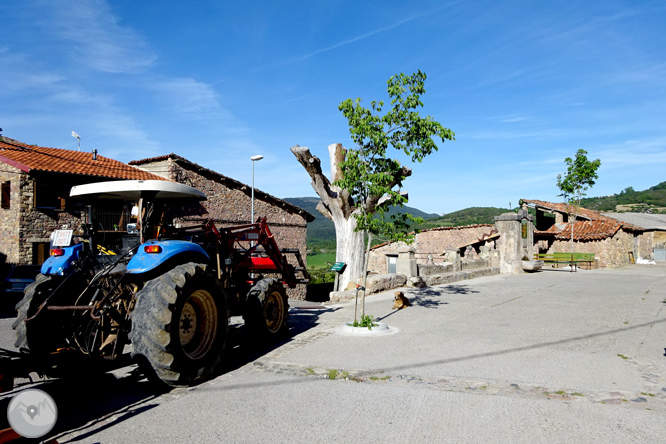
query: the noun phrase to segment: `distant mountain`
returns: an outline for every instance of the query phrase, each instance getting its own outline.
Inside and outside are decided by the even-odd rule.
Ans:
[[[283,198],[285,201],[304,209],[316,217],[315,221],[308,224],[308,232],[307,236],[308,246],[313,243],[335,241],[335,230],[333,222],[323,216],[315,209],[321,199],[314,197],[297,197],[295,198]],[[411,214],[416,217],[420,217],[424,219],[431,219],[440,216],[435,213],[427,213],[412,207],[405,206],[399,208],[393,207],[387,213],[390,215],[399,212]]]
[[[605,212],[643,212],[666,213],[666,182],[663,182],[644,191],[636,191],[631,187],[626,188],[618,194],[614,194],[609,196],[586,198],[582,199],[581,205],[585,208]]]
[[[494,217],[511,211],[509,209],[490,207],[473,207],[450,213],[440,217],[428,219],[424,223],[414,227],[422,230],[440,227],[444,227],[463,226],[481,224],[494,224]]]

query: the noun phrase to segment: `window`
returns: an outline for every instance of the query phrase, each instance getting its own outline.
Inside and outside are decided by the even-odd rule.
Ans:
[[[1,188],[1,208],[5,209],[9,209],[10,207],[11,191],[11,181],[7,181],[2,183]]]
[[[52,209],[63,210],[66,208],[64,196],[67,196],[69,191],[69,186],[51,183],[34,181],[33,202],[33,208]]]

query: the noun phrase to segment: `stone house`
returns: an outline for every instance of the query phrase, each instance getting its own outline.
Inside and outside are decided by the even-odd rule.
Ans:
[[[68,198],[71,186],[107,180],[136,179],[151,179],[164,180],[163,178],[115,160],[93,153],[42,147],[25,144],[9,138],[0,136],[0,185],[1,189],[0,212],[0,261],[16,264],[41,264],[48,256],[50,234],[57,228],[80,229],[83,205],[80,201]],[[99,206],[99,216],[115,209]],[[110,231],[114,228],[109,225],[103,228]]]
[[[146,159],[132,161],[128,163],[145,171],[159,175],[164,178],[185,184],[198,189],[206,194],[208,200],[202,203],[203,211],[199,214],[193,214],[183,218],[183,223],[198,223],[204,220],[213,220],[220,228],[251,223],[251,187],[236,180],[209,169],[205,168],[173,153],[167,155]],[[255,188],[254,193],[255,198],[254,211],[255,217],[266,217],[268,225],[280,248],[298,248],[302,258],[306,262],[306,235],[307,223],[315,219],[313,215],[294,205]],[[306,293],[304,285],[299,285],[297,289],[288,291],[290,297],[304,299]]]
[[[639,256],[645,259],[652,259],[656,261],[666,261],[666,214],[634,213],[603,213],[604,216],[624,222],[643,229],[643,236],[649,244],[651,242],[653,247],[652,252],[652,257]]]
[[[636,257],[653,258],[654,234],[639,226],[604,215],[599,212],[581,208],[573,225],[574,250],[578,252],[595,254],[596,265],[600,267],[614,267],[631,263]],[[522,199],[521,206],[534,208],[536,212],[536,218],[534,235],[535,253],[567,252],[571,250],[571,224],[568,216],[566,204]]]
[[[441,227],[420,231],[415,237],[414,241],[410,246],[415,252],[416,264],[444,262],[446,253],[455,250],[462,257],[479,254],[479,247],[486,244],[486,240],[493,243],[494,234],[496,233],[495,226],[491,224],[479,224],[460,227]],[[380,274],[395,273],[395,269],[399,251],[407,245],[403,242],[396,242],[392,243],[386,243],[375,246],[371,249],[368,266],[369,271]]]

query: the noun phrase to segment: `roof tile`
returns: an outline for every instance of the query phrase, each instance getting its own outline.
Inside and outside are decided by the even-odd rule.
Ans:
[[[27,172],[34,171],[43,171],[118,179],[151,180],[167,180],[162,177],[123,163],[100,155],[94,161],[92,153],[29,145],[6,138],[0,138],[0,161],[10,164]]]
[[[645,231],[633,225],[610,218],[595,211],[586,209],[581,207],[575,216],[589,219],[587,220],[575,220],[573,238],[578,241],[595,240],[599,240],[611,237],[621,228],[630,231]],[[571,238],[571,223],[564,223],[562,224],[555,224],[545,231],[539,231],[535,230],[535,235],[552,236],[559,240],[567,240]],[[521,200],[529,205],[543,208],[561,213],[568,213],[568,205],[564,203],[553,203],[544,201],[523,199]]]

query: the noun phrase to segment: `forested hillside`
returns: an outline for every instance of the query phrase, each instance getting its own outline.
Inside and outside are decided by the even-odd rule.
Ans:
[[[666,182],[663,182],[644,191],[636,191],[631,187],[629,187],[619,193],[609,196],[586,198],[582,200],[581,205],[585,208],[599,211],[610,212],[625,212],[629,211],[634,212],[651,211],[655,213],[666,213]]]
[[[492,207],[472,207],[450,213],[440,217],[429,219],[416,227],[421,230],[440,227],[462,226],[480,224],[494,224],[494,217],[510,211],[507,209]]]

